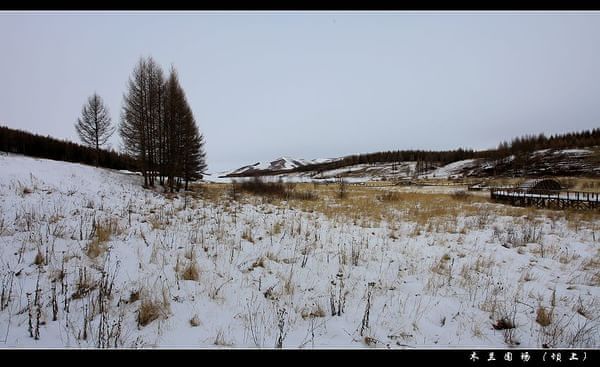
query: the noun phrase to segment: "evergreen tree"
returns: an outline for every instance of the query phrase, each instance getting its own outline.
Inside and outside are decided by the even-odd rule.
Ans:
[[[115,127],[111,125],[111,120],[108,109],[104,104],[102,99],[96,92],[89,97],[87,103],[82,107],[81,116],[75,125],[76,130],[82,142],[87,146],[95,148],[95,163],[97,167],[99,163],[100,149],[105,144],[115,131]]]

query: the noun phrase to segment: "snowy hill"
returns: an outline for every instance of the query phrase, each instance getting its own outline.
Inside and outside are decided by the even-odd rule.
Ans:
[[[312,160],[300,159],[295,159],[287,157],[281,157],[269,162],[258,162],[254,164],[245,166],[232,171],[224,173],[222,176],[237,176],[252,175],[259,172],[288,171],[300,167],[312,164],[329,162],[336,159],[316,159]]]
[[[392,180],[415,178],[440,179],[474,177],[506,176],[517,177],[556,175],[565,176],[600,176],[600,151],[597,147],[587,149],[568,149],[562,150],[546,149],[523,155],[517,159],[514,155],[495,159],[487,159],[481,158],[456,161],[442,166],[433,161],[426,169],[418,169],[415,161],[388,163],[356,164],[328,170],[297,170],[298,167],[303,167],[316,163],[338,160],[343,158],[311,161],[285,158],[280,158],[266,164],[258,163],[240,168],[231,172],[224,173],[221,177],[237,177],[252,176],[257,174],[294,181],[330,180],[340,177],[346,178],[350,181]]]

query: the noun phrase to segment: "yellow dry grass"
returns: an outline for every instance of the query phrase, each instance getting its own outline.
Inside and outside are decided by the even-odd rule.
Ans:
[[[96,258],[101,255],[106,251],[106,242],[108,242],[113,235],[118,235],[122,233],[123,229],[119,226],[117,218],[112,218],[105,221],[98,222],[95,228],[95,232],[94,236],[91,241],[88,245],[86,250],[86,254],[92,259]]]
[[[472,193],[468,192],[464,195],[457,195],[450,192],[429,192],[418,187],[405,187],[393,186],[375,187],[355,185],[346,185],[347,195],[344,199],[339,199],[339,184],[295,183],[293,189],[297,191],[313,192],[318,196],[318,200],[285,199],[240,193],[235,200],[241,203],[258,205],[269,204],[281,207],[298,209],[310,213],[314,212],[321,213],[333,220],[349,221],[363,227],[378,226],[382,220],[389,223],[400,222],[413,222],[417,224],[414,232],[431,231],[445,231],[455,233],[466,233],[470,228],[462,227],[457,229],[456,216],[478,216],[484,211],[501,216],[522,217],[530,219],[538,217],[548,217],[554,220],[563,219],[578,226],[593,223],[600,220],[600,213],[589,211],[557,211],[528,207],[524,208],[492,203],[486,193]],[[233,200],[229,194],[231,184],[213,184],[203,184],[202,198],[217,203],[229,202]],[[498,179],[498,183],[515,182],[519,179]]]

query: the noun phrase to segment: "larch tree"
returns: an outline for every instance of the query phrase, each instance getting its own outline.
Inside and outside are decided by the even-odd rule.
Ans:
[[[185,190],[188,190],[188,182],[203,178],[202,177],[207,167],[206,160],[206,154],[204,150],[204,140],[203,136],[199,131],[190,108],[185,108],[189,111],[184,121],[183,132],[182,178],[185,180]]]
[[[75,128],[82,142],[86,145],[95,149],[95,165],[99,165],[100,148],[105,145],[116,129],[111,123],[110,114],[101,97],[95,93],[89,97],[87,103],[83,105],[81,115],[75,124]]]
[[[141,58],[128,82],[128,89],[124,96],[124,100],[119,129],[125,151],[137,158],[144,178],[144,186],[154,186],[154,180],[160,168],[159,161],[161,148],[159,138],[161,133],[160,128],[162,103],[161,102],[164,85],[163,71],[160,66],[150,57],[147,59]]]
[[[197,179],[202,178],[202,174],[206,169],[206,155],[204,149],[204,142],[203,137],[199,132],[193,113],[188,103],[183,89],[180,84],[176,70],[172,68],[166,83],[165,92],[165,130],[167,133],[167,152],[168,162],[167,167],[169,187],[172,192],[176,178],[179,183],[183,180],[185,181],[185,190],[187,190],[189,182]]]
[[[187,191],[189,181],[201,178],[206,166],[203,138],[199,131],[175,70],[173,67],[165,80],[161,67],[150,57],[140,60],[128,82],[128,89],[125,94],[121,118],[120,133],[126,151],[137,158],[144,178],[144,186],[154,186],[155,178],[159,178],[159,183],[164,186],[165,180],[169,190],[179,189],[183,179]]]

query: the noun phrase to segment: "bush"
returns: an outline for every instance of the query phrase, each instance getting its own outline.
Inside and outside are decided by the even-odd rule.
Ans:
[[[283,182],[267,182],[263,181],[260,177],[255,177],[254,179],[246,181],[242,181],[241,183],[234,183],[240,190],[248,192],[259,195],[285,197],[286,195],[286,187]]]
[[[546,327],[552,323],[552,311],[548,311],[545,307],[540,306],[537,310],[536,315],[536,322],[542,326],[542,327]]]
[[[265,182],[260,177],[256,177],[251,180],[239,182],[234,182],[231,191],[234,192],[245,191],[256,195],[281,198],[281,199],[290,200],[294,199],[299,200],[315,200],[319,197],[312,191],[295,191],[296,184],[292,183],[285,183],[281,181],[275,182]]]
[[[452,193],[451,196],[452,198],[459,201],[466,201],[470,196],[471,195],[467,192],[463,190],[462,190]]]
[[[398,192],[388,191],[389,192],[385,192],[383,195],[379,195],[378,198],[380,201],[387,202],[395,202],[400,201],[401,197],[399,193]]]

